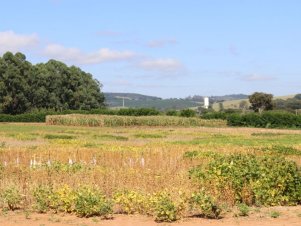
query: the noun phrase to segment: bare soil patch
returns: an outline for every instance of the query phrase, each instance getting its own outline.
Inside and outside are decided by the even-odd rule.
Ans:
[[[108,226],[179,226],[194,226],[198,225],[205,226],[301,226],[301,206],[297,206],[293,207],[281,207],[261,208],[257,211],[253,211],[248,217],[234,217],[232,213],[228,213],[224,218],[216,220],[214,219],[208,219],[193,217],[183,219],[173,223],[158,223],[154,221],[152,217],[149,217],[137,215],[114,215],[114,218],[109,220],[103,220],[97,217],[91,218],[79,218],[73,215],[45,214],[37,214],[33,213],[27,214],[25,212],[21,211],[2,213],[0,217],[0,226],[7,226],[64,226],[68,225],[81,226],[93,226],[97,225]],[[273,210],[279,212],[279,217],[275,218],[270,217]]]

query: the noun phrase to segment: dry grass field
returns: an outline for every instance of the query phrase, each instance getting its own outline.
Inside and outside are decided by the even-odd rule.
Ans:
[[[53,216],[53,213],[63,213],[66,217],[73,207],[66,204],[71,200],[68,191],[83,186],[87,186],[99,189],[107,197],[113,199],[120,191],[133,191],[134,200],[140,194],[166,194],[179,205],[181,196],[188,196],[199,189],[199,184],[192,179],[189,172],[194,166],[206,165],[211,161],[211,156],[220,155],[230,155],[234,153],[251,154],[257,156],[266,155],[265,149],[269,155],[279,155],[301,166],[301,130],[285,130],[217,127],[147,127],[143,126],[135,127],[88,127],[36,124],[2,123],[0,127],[0,189],[2,195],[1,203],[2,213],[0,220],[1,225],[20,225],[11,222],[20,222],[20,215],[28,219],[31,225],[60,225],[67,224],[61,214]],[[301,225],[301,210],[300,206],[275,211],[274,217],[270,209],[266,210],[251,206],[248,214],[250,222],[262,221],[262,225],[266,225],[262,219],[253,217],[259,215],[264,212],[263,217],[268,222],[279,220],[281,226],[290,221],[291,225]],[[225,190],[223,199],[216,200],[222,208],[221,220],[214,220],[214,225],[225,225],[230,222],[241,225],[251,225],[237,213],[233,195]],[[36,212],[45,212],[37,207],[37,196],[35,192],[41,185],[58,191],[62,191],[60,205],[68,209],[62,209],[45,206],[45,211],[49,215],[36,215]],[[179,214],[181,219],[179,224],[188,225],[199,222],[203,225],[212,225],[210,220],[191,218],[192,213],[185,207]],[[157,225],[151,219],[155,219],[147,212],[146,217],[130,218],[128,225],[146,222],[145,225]],[[14,208],[10,208],[7,201],[10,196],[14,196],[15,192],[7,193],[7,188],[19,192],[20,196]],[[94,225],[99,222],[99,218],[77,221],[72,218],[70,225]],[[113,212],[116,219],[125,219],[116,213],[126,212],[126,209],[120,210],[120,206],[113,204]],[[101,225],[116,225],[116,220],[101,221]],[[42,220],[35,224],[32,220],[36,218]],[[8,209],[17,209],[13,214]],[[51,216],[60,220],[49,220]],[[133,208],[130,203],[128,208]]]

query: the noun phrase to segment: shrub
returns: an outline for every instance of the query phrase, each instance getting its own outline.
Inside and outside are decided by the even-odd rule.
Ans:
[[[6,205],[9,210],[15,210],[19,208],[22,201],[21,191],[14,186],[12,185],[5,189],[1,195],[5,205]]]
[[[54,190],[50,197],[50,207],[53,209],[57,212],[66,212],[71,213],[74,209],[75,193],[68,185],[64,185]]]
[[[272,211],[270,214],[271,217],[274,218],[278,218],[280,216],[280,212],[276,211]]]
[[[178,116],[179,114],[179,112],[175,110],[170,110],[166,112],[166,115],[169,116]]]
[[[301,174],[295,162],[289,161],[279,156],[261,156],[237,154],[233,154],[229,156],[217,156],[205,167],[200,166],[193,168],[190,172],[191,178],[196,178],[201,187],[205,187],[209,190],[213,190],[220,199],[224,197],[225,188],[227,188],[227,192],[231,191],[234,195],[234,202],[241,203],[245,203],[249,205],[254,204],[259,204],[271,206],[278,205],[295,205],[301,202]]]
[[[122,108],[117,111],[117,115],[134,116],[145,116],[158,115],[161,113],[158,110],[150,108],[136,108],[138,109],[130,108]]]
[[[79,188],[76,192],[75,199],[75,211],[78,216],[83,217],[100,216],[104,218],[108,218],[112,212],[112,203],[108,200],[106,198],[102,193],[94,188],[93,188],[87,186]]]
[[[28,113],[24,114],[14,115],[4,114],[0,114],[0,122],[45,122],[46,114],[44,113]]]
[[[237,206],[239,213],[238,211],[238,216],[248,216],[250,211],[250,210],[249,206],[244,203],[239,203]]]
[[[171,198],[170,194],[169,194],[165,192],[161,192],[154,195],[151,199],[154,211],[155,221],[160,222],[170,222],[175,221],[179,219],[179,213],[182,209],[181,206],[177,206],[176,204]]]
[[[196,210],[205,217],[210,218],[218,218],[221,212],[221,208],[216,204],[212,197],[208,195],[202,190],[196,193],[193,193],[189,201],[190,207],[192,210]]]
[[[40,213],[46,213],[50,208],[51,197],[52,193],[52,189],[48,186],[46,186],[40,185],[33,190],[34,204],[34,209],[38,211]]]
[[[271,111],[269,112],[265,112],[261,114],[256,113],[240,114],[232,114],[227,117],[227,119],[228,125],[233,126],[248,126],[252,127],[273,128],[301,128],[301,115],[295,115],[291,113],[287,112],[277,112]]]
[[[145,195],[139,192],[131,191],[121,191],[123,192],[118,192],[114,194],[114,201],[118,206],[119,211],[120,213],[131,214],[137,213],[144,214],[151,214],[151,209],[149,199],[149,195]]]
[[[202,113],[201,118],[206,119],[221,119],[226,120],[228,115],[231,115],[224,112],[209,112],[204,114],[203,115]]]
[[[180,116],[183,117],[195,117],[196,115],[196,111],[191,109],[184,109],[180,111]]]

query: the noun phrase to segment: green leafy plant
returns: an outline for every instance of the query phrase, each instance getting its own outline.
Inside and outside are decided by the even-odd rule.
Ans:
[[[48,186],[43,186],[41,185],[37,187],[33,190],[34,204],[34,209],[40,213],[45,213],[50,209],[51,195],[53,194],[52,189]]]
[[[238,154],[234,154],[227,156],[217,156],[206,166],[199,166],[190,170],[190,176],[195,179],[202,187],[210,189],[221,199],[224,198],[225,188],[234,195],[233,202],[240,203],[245,203],[249,205],[255,204],[271,206],[278,205],[295,205],[301,202],[301,174],[295,162],[287,160],[279,156],[261,156]]]
[[[272,211],[270,214],[270,217],[275,218],[277,218],[281,215],[280,212],[276,211]]]
[[[86,186],[80,188],[76,191],[75,200],[75,211],[78,216],[83,217],[100,216],[104,218],[108,218],[112,212],[112,203],[108,200],[106,198],[101,192],[94,188]]]
[[[249,206],[244,203],[241,203],[237,205],[238,210],[239,212],[238,211],[238,216],[248,216],[250,211],[250,210]]]
[[[2,195],[1,195],[4,202],[9,210],[14,210],[19,209],[22,201],[22,196],[20,190],[15,187],[16,186],[11,185],[3,191]]]
[[[183,117],[195,117],[196,115],[196,111],[191,109],[184,109],[180,111],[180,116]]]
[[[216,203],[211,196],[208,195],[202,190],[196,193],[193,193],[189,201],[190,207],[192,210],[196,210],[202,215],[205,217],[210,218],[218,218],[221,213],[221,209]]]
[[[154,194],[151,198],[150,202],[151,201],[153,208],[155,219],[155,221],[160,222],[172,222],[178,220],[180,217],[180,213],[183,208],[181,204],[177,205],[172,199],[170,195],[166,192],[161,192],[156,194]]]
[[[118,206],[119,211],[120,213],[131,214],[137,213],[144,214],[150,213],[149,195],[145,195],[139,192],[133,191],[121,191],[123,192],[118,192],[114,194],[114,201]]]
[[[66,212],[71,213],[74,209],[75,193],[68,185],[64,185],[54,190],[50,197],[50,207],[55,210],[59,212]]]

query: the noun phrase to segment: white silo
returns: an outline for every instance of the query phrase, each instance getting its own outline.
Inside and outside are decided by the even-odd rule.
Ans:
[[[204,97],[204,108],[208,109],[209,107],[209,97]]]

